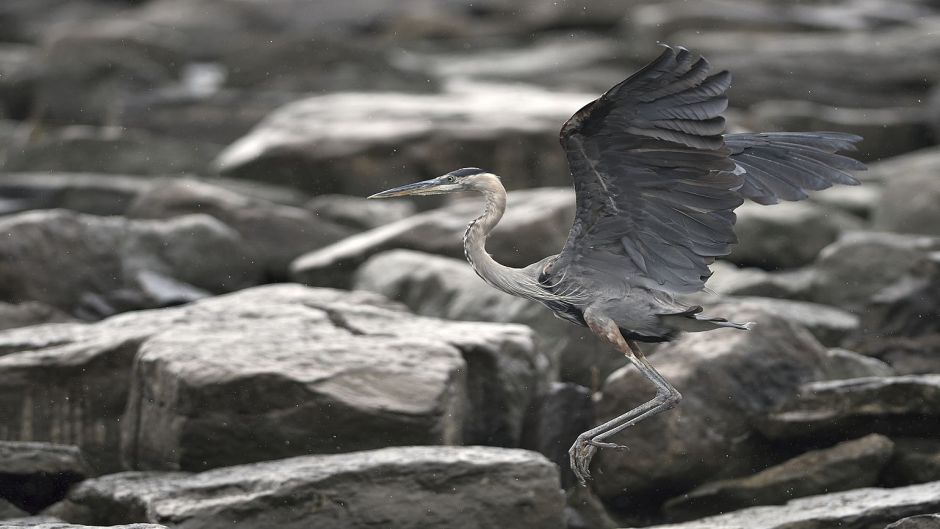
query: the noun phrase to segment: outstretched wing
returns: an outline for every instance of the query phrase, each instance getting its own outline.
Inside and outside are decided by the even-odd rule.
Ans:
[[[707,266],[715,257],[728,254],[735,240],[733,210],[744,200],[737,191],[743,184],[742,172],[737,170],[723,138],[724,120],[721,115],[727,106],[726,92],[732,80],[728,71],[709,76],[709,64],[681,47],[677,50],[667,47],[660,57],[577,112],[561,129],[561,142],[566,152],[576,192],[576,217],[566,244],[552,267],[552,276],[560,277],[572,270],[582,274],[610,272],[657,289],[678,293],[699,291],[710,274]]]
[[[860,136],[836,132],[780,132],[776,133],[751,133],[725,135],[725,142],[739,171],[745,171],[745,181],[739,191],[743,196],[761,204],[774,204],[781,200],[795,201],[807,198],[806,190],[818,190],[827,188],[835,184],[858,185],[859,181],[846,171],[865,170],[865,165],[855,159],[834,153],[838,151],[856,151],[854,144],[861,140]]]

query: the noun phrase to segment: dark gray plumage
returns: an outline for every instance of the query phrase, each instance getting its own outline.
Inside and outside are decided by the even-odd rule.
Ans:
[[[703,315],[701,307],[684,304],[678,296],[703,289],[713,259],[729,254],[734,244],[735,209],[747,198],[763,204],[806,198],[806,190],[819,190],[835,184],[859,184],[847,171],[865,169],[860,162],[835,152],[853,149],[860,137],[836,132],[723,134],[730,74],[724,71],[711,75],[709,63],[684,49],[666,48],[660,57],[574,114],[561,129],[560,139],[567,156],[576,193],[576,217],[562,252],[519,270],[498,264],[484,249],[485,240],[506,209],[506,193],[497,176],[477,168],[463,168],[437,178],[378,193],[372,197],[434,194],[470,190],[481,192],[486,200],[483,213],[469,225],[464,239],[466,257],[476,272],[488,283],[506,292],[541,302],[562,318],[590,328],[594,334],[620,351],[658,388],[656,398],[579,436],[570,452],[572,469],[582,482],[589,477],[589,462],[598,447],[619,447],[604,440],[636,422],[675,406],[682,396],[655,370],[633,341],[667,341],[682,331],[705,331],[725,327],[747,330],[751,325]]]

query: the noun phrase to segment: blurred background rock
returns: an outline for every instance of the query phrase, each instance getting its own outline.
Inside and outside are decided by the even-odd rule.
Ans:
[[[171,527],[328,527],[583,528],[657,525],[675,527],[933,527],[940,503],[940,5],[930,0],[474,0],[343,0],[5,0],[0,3],[0,329],[0,517],[3,527],[57,521],[102,525],[148,522]],[[658,41],[687,47],[733,73],[729,130],[836,130],[864,135],[856,156],[870,165],[859,186],[817,192],[806,202],[738,209],[739,244],[695,300],[719,315],[759,321],[753,332],[717,331],[649,349],[654,362],[686,397],[680,408],[619,435],[629,451],[601,453],[590,489],[573,486],[566,450],[579,431],[646,400],[653,388],[583,329],[556,319],[539,306],[486,287],[462,259],[460,236],[479,205],[474,199],[366,202],[372,192],[473,165],[499,173],[510,192],[509,212],[487,247],[500,262],[519,267],[560,250],[575,208],[557,130],[572,113],[656,55]]]

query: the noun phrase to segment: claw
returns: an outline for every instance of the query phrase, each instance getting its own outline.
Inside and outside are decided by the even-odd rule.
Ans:
[[[569,450],[570,466],[575,476],[582,486],[586,486],[587,481],[591,479],[590,472],[590,463],[597,450],[597,448],[590,439],[579,437]]]
[[[596,447],[601,448],[607,448],[616,450],[621,451],[628,450],[627,446],[612,443],[597,441],[592,439],[587,441],[587,442]]]

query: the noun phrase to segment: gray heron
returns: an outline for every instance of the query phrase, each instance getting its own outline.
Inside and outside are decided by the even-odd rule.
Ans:
[[[864,164],[837,152],[854,150],[859,136],[834,132],[757,133],[725,134],[724,112],[732,76],[726,70],[711,74],[709,62],[685,49],[667,47],[659,57],[575,113],[561,128],[560,141],[566,154],[576,194],[576,217],[562,251],[521,269],[500,265],[484,250],[487,237],[505,212],[507,195],[498,175],[478,168],[462,168],[436,178],[391,189],[371,196],[377,198],[476,191],[485,197],[483,213],[469,224],[463,239],[466,258],[481,279],[503,292],[540,302],[564,320],[588,327],[598,338],[618,350],[657,388],[655,398],[580,435],[569,451],[571,468],[582,485],[590,478],[589,465],[598,448],[624,448],[609,441],[610,436],[678,404],[682,395],[654,368],[635,343],[669,341],[679,333],[728,328],[747,330],[752,325],[704,315],[702,307],[683,303],[679,296],[701,290],[710,275],[709,265],[717,258],[729,254],[735,242],[735,210],[746,198],[762,204],[805,199],[807,190],[820,190],[836,184],[855,185],[859,183],[848,171],[865,169]]]

